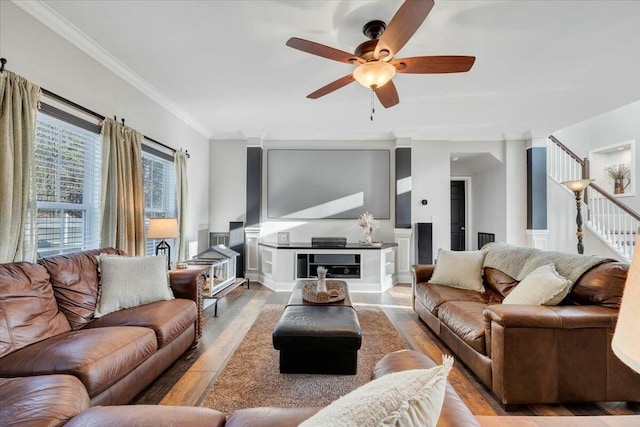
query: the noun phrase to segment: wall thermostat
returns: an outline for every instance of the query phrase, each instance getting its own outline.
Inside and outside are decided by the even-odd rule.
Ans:
[[[421,202],[421,204],[426,206],[428,203],[429,202],[425,199],[422,199]]]
[[[290,233],[288,232],[278,232],[277,237],[278,235],[278,244],[285,244],[285,245],[290,243]]]

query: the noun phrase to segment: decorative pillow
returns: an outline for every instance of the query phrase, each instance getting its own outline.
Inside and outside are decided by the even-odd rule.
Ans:
[[[444,399],[447,376],[453,364],[453,358],[449,356],[443,356],[443,365],[428,369],[417,369],[398,372],[383,376],[372,381],[347,394],[321,410],[301,424],[300,427],[375,426],[396,426],[401,427],[408,426],[436,426]]]
[[[452,251],[440,249],[435,270],[429,282],[430,283],[452,287],[456,288],[472,290],[480,292],[484,292],[484,288],[482,280],[482,270],[485,251]]]
[[[98,318],[112,312],[153,302],[175,298],[169,286],[166,255],[139,257],[134,257],[107,255],[101,255],[97,257],[100,268],[100,287],[97,306],[93,317]]]
[[[537,268],[528,275],[506,296],[502,303],[507,304],[546,305],[557,305],[564,299],[571,289],[572,285],[570,281],[559,274],[556,270],[555,265],[552,263]]]

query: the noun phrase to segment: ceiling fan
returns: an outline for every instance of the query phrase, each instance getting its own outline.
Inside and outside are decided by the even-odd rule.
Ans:
[[[287,46],[312,54],[344,63],[357,65],[353,72],[309,94],[307,98],[316,99],[343,87],[355,80],[374,91],[383,106],[389,108],[399,103],[398,93],[392,79],[396,73],[420,74],[455,73],[466,72],[470,70],[475,61],[475,56],[424,56],[394,59],[394,57],[413,35],[427,17],[434,5],[434,0],[405,0],[388,25],[378,19],[364,24],[363,32],[369,39],[358,46],[353,54],[318,43],[294,37],[287,40]]]

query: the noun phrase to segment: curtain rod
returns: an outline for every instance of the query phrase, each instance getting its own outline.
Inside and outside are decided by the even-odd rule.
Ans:
[[[100,120],[104,120],[106,117],[89,109],[78,104],[65,98],[46,89],[41,88],[42,93],[47,96],[67,104],[71,106],[76,109],[95,117]],[[165,148],[171,150],[174,154],[177,150],[167,145],[145,135],[142,136],[146,139]],[[187,158],[190,158],[190,154],[186,151]],[[123,123],[124,125],[124,118]]]

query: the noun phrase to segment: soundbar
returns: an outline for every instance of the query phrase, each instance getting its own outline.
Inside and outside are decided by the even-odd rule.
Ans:
[[[341,247],[345,247],[347,243],[347,239],[343,237],[312,237],[311,240],[312,247],[334,248]]]

